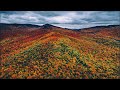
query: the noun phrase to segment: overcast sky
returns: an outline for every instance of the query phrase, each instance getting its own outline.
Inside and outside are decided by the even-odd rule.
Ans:
[[[60,26],[68,28],[68,27],[73,28],[79,28],[82,26],[83,27],[91,26],[108,25],[119,25],[120,23],[120,12],[118,11],[0,11],[0,22],[3,23],[12,23],[29,24],[35,24],[40,25],[48,23],[51,24]],[[78,27],[79,25],[80,27]]]

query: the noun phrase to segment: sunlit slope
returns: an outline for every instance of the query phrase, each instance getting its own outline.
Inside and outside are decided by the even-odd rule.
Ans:
[[[87,34],[87,35],[77,31],[74,31],[56,27],[55,27],[51,29],[47,28],[41,28],[31,33],[32,35],[28,34],[24,35],[22,35],[12,38],[7,38],[9,40],[5,42],[6,38],[4,39],[0,42],[1,44],[1,61],[0,74],[0,78],[28,78],[28,79],[32,78],[39,79],[44,79],[48,78],[49,79],[58,78],[65,79],[71,78],[78,79],[76,78],[85,79],[100,79],[98,78],[109,79],[115,79],[119,78],[119,49],[120,51],[119,43],[120,45],[119,39],[114,38],[116,39],[113,40],[113,36],[112,39],[108,37],[99,37],[95,35]]]

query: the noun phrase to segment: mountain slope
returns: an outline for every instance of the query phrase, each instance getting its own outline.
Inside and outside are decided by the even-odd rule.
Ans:
[[[108,26],[101,26],[89,28],[80,30],[81,33],[90,34],[92,34],[98,36],[105,37],[109,36],[115,38],[120,39],[120,25],[110,25]]]
[[[0,45],[1,53],[1,63],[0,74],[0,78],[12,78],[17,79],[15,78],[38,79],[52,79],[56,78],[63,79],[94,79],[98,78],[103,79],[115,79],[119,78],[119,51],[120,49],[119,34],[113,34],[113,32],[116,33],[115,30],[120,31],[120,27],[117,27],[117,29],[109,27],[105,27],[105,29],[97,28],[100,30],[97,32],[91,28],[89,29],[78,31],[71,30],[62,28],[47,24],[44,25],[36,28],[37,27],[21,28],[17,29],[12,27],[13,31],[12,32],[18,30],[20,30],[19,31],[19,35],[17,35],[18,32],[14,32],[15,36],[14,37],[12,33],[6,33],[11,35],[4,38],[0,41],[1,47]],[[112,33],[108,35],[105,33]],[[32,30],[30,30],[34,28],[36,29]],[[88,33],[88,32],[92,32],[92,33]],[[110,37],[105,37],[108,36]]]

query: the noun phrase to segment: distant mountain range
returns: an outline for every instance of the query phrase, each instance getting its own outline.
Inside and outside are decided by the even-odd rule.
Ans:
[[[10,26],[21,27],[25,27],[23,28],[28,27],[32,27],[30,28],[34,27],[39,28],[40,27],[46,29],[54,27],[61,28],[63,27],[60,27],[49,24],[45,24],[41,26],[37,25],[29,24],[16,24],[18,23],[13,24],[1,23],[0,24],[0,28],[2,28]],[[98,26],[86,28],[80,29],[76,29],[64,28],[65,29],[75,30],[79,31],[85,29],[90,29],[103,28],[107,28],[116,27],[120,27],[120,25],[110,25],[106,26]]]
[[[101,26],[97,26],[88,28],[78,29],[72,29],[64,28],[56,26],[49,24],[45,24],[41,26],[37,25],[27,24],[12,24],[0,23],[0,33],[1,37],[7,37],[3,34],[8,33],[10,33],[6,36],[13,35],[15,35],[20,33],[23,34],[21,33],[26,34],[24,33],[29,34],[34,31],[35,33],[39,32],[37,31],[46,32],[47,29],[49,31],[50,29],[50,33],[52,31],[57,32],[55,31],[63,33],[64,32],[64,34],[68,34],[69,33],[65,33],[65,32],[74,33],[72,32],[76,33],[77,30],[77,33],[79,33],[83,35],[90,35],[95,34],[93,35],[107,36],[120,37],[120,25],[115,25]],[[76,35],[78,34],[74,34]]]
[[[0,27],[10,26],[23,27],[39,27],[41,26],[30,24],[15,24],[17,23],[13,24],[1,23],[0,22]]]

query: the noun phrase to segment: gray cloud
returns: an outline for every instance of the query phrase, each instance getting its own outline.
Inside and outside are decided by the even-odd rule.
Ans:
[[[117,24],[118,26],[120,19],[120,12],[118,11],[0,11],[0,17],[1,15],[0,22],[3,23],[19,23],[26,24],[24,23],[35,24],[44,24],[48,23],[53,24],[65,24],[63,25],[68,24]]]

